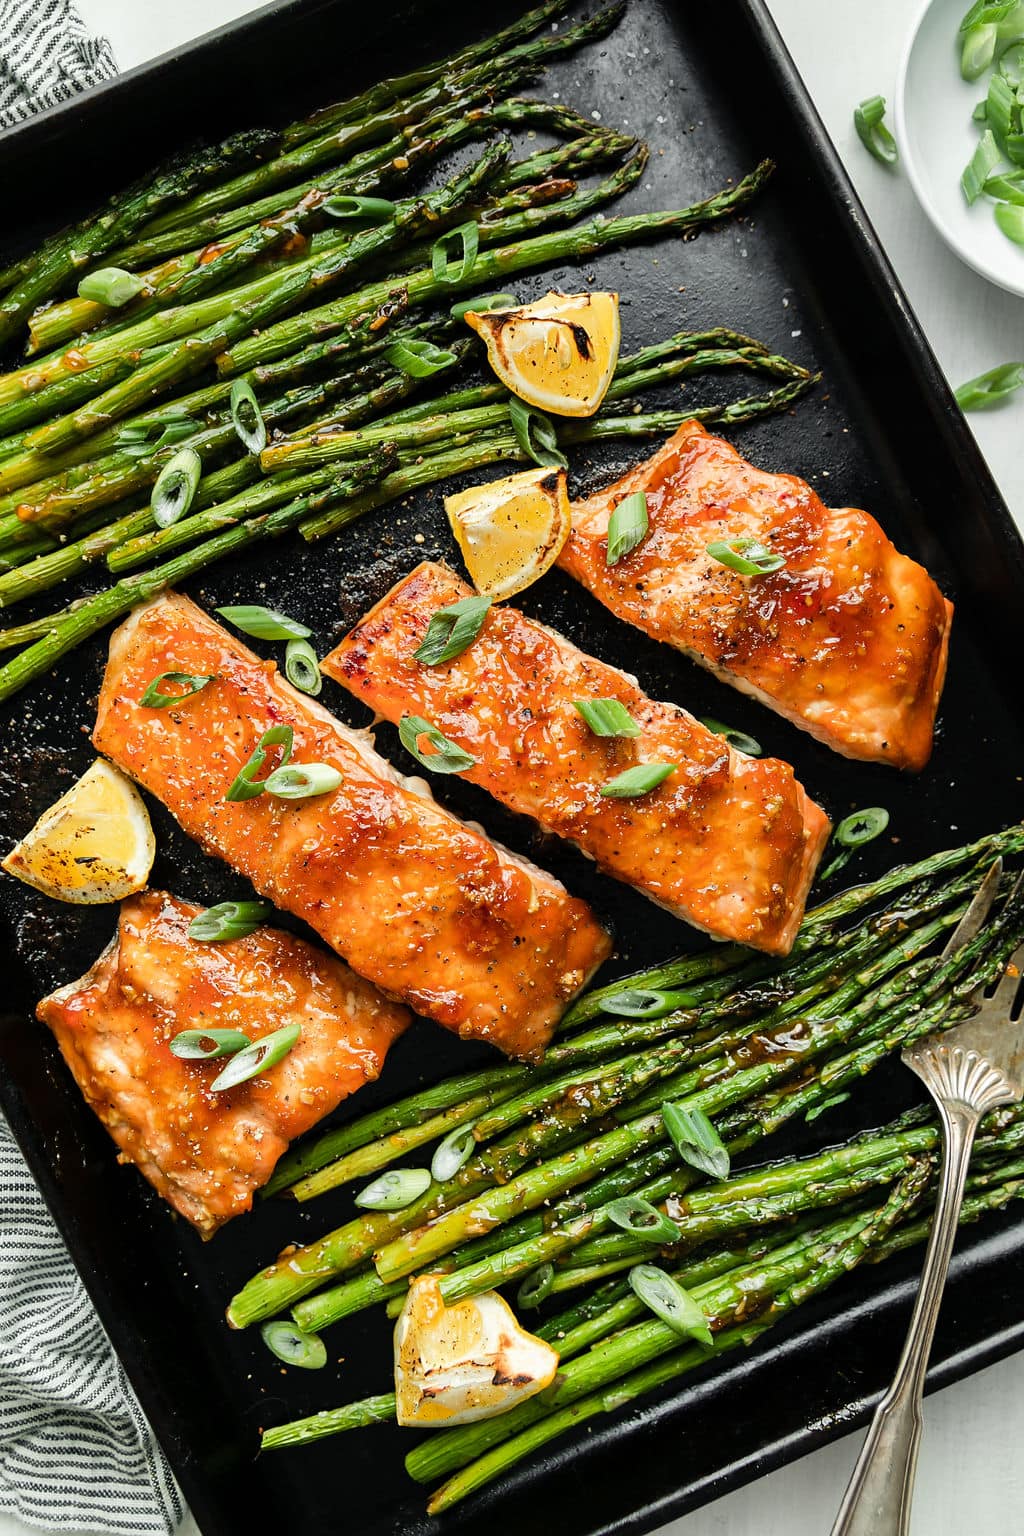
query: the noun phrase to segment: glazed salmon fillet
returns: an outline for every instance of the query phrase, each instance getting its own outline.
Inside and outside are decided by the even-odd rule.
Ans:
[[[477,638],[457,658],[437,666],[425,665],[414,658],[434,612],[471,595],[471,589],[444,565],[424,563],[390,591],[323,663],[323,670],[393,722],[408,714],[423,716],[477,760],[464,774],[506,804],[574,843],[610,874],[636,887],[670,911],[706,932],[776,954],[788,953],[801,919],[806,895],[830,828],[824,812],[810,800],[786,763],[742,755],[680,708],[648,699],[632,677],[581,652],[564,638],[507,605],[491,609]],[[633,738],[602,737],[592,733],[573,704],[574,699],[617,699],[642,730]],[[642,762],[674,762],[676,770],[654,790],[635,799],[602,797],[601,787],[624,770]]]
[[[537,1058],[569,1001],[610,951],[610,939],[586,904],[570,895],[553,877],[496,846],[416,790],[374,751],[367,733],[352,731],[278,675],[275,664],[261,660],[186,598],[166,593],[134,612],[112,636],[94,736],[96,748],[165,803],[188,834],[249,878],[261,894],[304,920],[357,971],[390,995],[463,1036],[487,1040],[515,1057]],[[294,731],[292,763],[325,763],[342,773],[341,786],[325,795],[284,801],[267,793],[238,803],[225,800],[226,792],[268,728],[284,724]],[[149,682],[166,671],[213,676],[215,680],[177,707],[149,708],[139,702]]]
[[[689,421],[655,455],[606,490],[574,504],[572,531],[558,563],[615,614],[682,652],[843,755],[919,771],[928,761],[945,674],[952,608],[925,569],[897,551],[873,517],[859,509],[827,509],[814,490],[796,476],[763,472],[750,465],[726,442]],[[610,568],[606,564],[607,530],[612,511],[624,497],[639,490],[646,493],[650,533],[636,549]],[[752,538],[785,560],[783,568],[766,575],[742,576],[706,553],[709,542]]]
[[[229,1219],[247,1210],[287,1146],[352,1093],[379,1074],[389,1047],[409,1023],[409,1011],[385,998],[338,959],[281,930],[264,927],[243,939],[208,944],[189,938],[188,925],[200,908],[153,889],[122,903],[116,938],[86,975],[41,1001],[36,1014],[49,1026],[82,1093],[117,1143],[123,1160],[134,1163],[163,1198],[207,1237]],[[238,1029],[254,1040],[292,1023],[300,1025],[300,1038],[280,1062],[239,1086],[214,1094],[208,1088],[226,1061],[180,1060],[168,1047],[174,1035],[187,1028]]]

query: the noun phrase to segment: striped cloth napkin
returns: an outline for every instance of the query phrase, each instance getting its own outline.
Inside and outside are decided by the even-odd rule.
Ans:
[[[184,1504],[169,1468],[5,1122],[0,1118],[0,1449],[0,1511],[47,1530],[107,1532],[125,1536],[170,1536],[184,1518]],[[71,0],[0,0],[0,128],[57,104],[117,73],[109,42],[89,35]]]

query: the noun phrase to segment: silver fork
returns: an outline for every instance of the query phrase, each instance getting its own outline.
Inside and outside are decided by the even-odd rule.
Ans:
[[[943,1131],[944,1153],[936,1210],[916,1302],[905,1345],[893,1382],[877,1408],[832,1531],[832,1536],[907,1536],[923,1417],[923,1390],[928,1360],[954,1243],[975,1132],[983,1115],[997,1106],[1019,1101],[1024,1095],[1024,1019],[1014,1019],[1014,1004],[1024,965],[1024,943],[1011,958],[993,995],[982,1001],[974,1017],[945,1034],[931,1036],[903,1051],[902,1060],[922,1080],[938,1107]],[[998,861],[989,872],[944,953],[948,956],[979,932],[998,889],[1001,865]]]

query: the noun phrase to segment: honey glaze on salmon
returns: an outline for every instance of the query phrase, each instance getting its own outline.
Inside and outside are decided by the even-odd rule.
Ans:
[[[463,775],[588,853],[604,869],[704,931],[776,954],[787,954],[798,928],[810,882],[830,828],[824,812],[808,798],[787,763],[742,755],[682,709],[648,699],[632,677],[581,652],[563,637],[510,607],[492,607],[477,638],[457,658],[437,666],[414,659],[434,612],[471,595],[471,589],[444,565],[424,563],[391,590],[322,664],[323,670],[393,722],[407,714],[422,715],[477,760]],[[641,732],[630,739],[594,735],[574,706],[574,699],[614,698],[624,706]],[[615,776],[640,762],[675,763],[675,771],[653,791],[632,799],[608,798],[600,790]]]
[[[389,1047],[410,1021],[407,1009],[388,1000],[336,958],[283,931],[267,927],[223,944],[190,939],[187,927],[200,908],[153,889],[122,903],[116,938],[86,975],[41,1001],[36,1013],[51,1029],[78,1086],[121,1150],[122,1159],[134,1163],[159,1193],[207,1238],[226,1221],[251,1207],[254,1192],[266,1183],[286,1146],[380,1072]],[[254,1040],[296,1023],[301,1033],[288,1055],[259,1076],[216,1094],[209,1087],[226,1061],[181,1060],[169,1048],[174,1035],[186,1029],[234,1029]]]
[[[352,731],[278,675],[274,662],[263,662],[188,599],[167,593],[134,612],[112,637],[94,737],[96,748],[163,801],[190,835],[248,877],[262,895],[303,919],[359,972],[388,993],[463,1036],[488,1040],[515,1057],[538,1058],[566,1005],[610,951],[609,937],[584,902],[570,896],[554,878],[494,844],[415,790],[374,751],[367,733]],[[267,729],[286,723],[294,730],[293,763],[325,763],[342,773],[341,785],[328,793],[290,802],[265,793],[237,804],[224,797]],[[179,707],[143,708],[139,702],[151,679],[168,670],[215,676],[213,681]]]
[[[930,757],[936,711],[944,682],[952,608],[924,568],[898,552],[875,520],[860,509],[827,509],[814,490],[796,476],[763,472],[750,465],[728,443],[687,421],[658,453],[604,491],[573,505],[573,530],[558,562],[616,615],[679,650],[846,756],[920,771]],[[641,544],[611,568],[606,563],[608,520],[619,501],[637,490],[646,494],[650,530]],[[780,570],[744,577],[707,554],[708,543],[752,538],[785,561]]]

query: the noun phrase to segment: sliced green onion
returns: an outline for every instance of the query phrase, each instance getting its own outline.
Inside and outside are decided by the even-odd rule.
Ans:
[[[655,1206],[639,1195],[628,1194],[611,1201],[604,1209],[610,1221],[622,1230],[633,1235],[641,1236],[659,1245],[673,1245],[681,1239],[681,1229]]]
[[[462,320],[468,312],[485,313],[498,309],[513,308],[518,304],[515,296],[506,293],[496,293],[459,301],[450,308],[451,319]]]
[[[1007,80],[997,74],[991,77],[986,98],[988,127],[999,145],[1004,144],[1007,138],[1014,130],[1014,117],[1017,106],[1015,94]]]
[[[974,108],[972,114],[972,121],[979,123],[983,123],[987,122],[987,100],[981,100]]]
[[[976,26],[985,25],[996,25],[1005,20],[1017,9],[1019,0],[975,0],[964,16],[959,27],[959,35],[964,35]]]
[[[993,25],[974,26],[963,35],[960,66],[962,78],[967,81],[973,81],[979,78],[993,62],[998,36],[998,29]]]
[[[614,798],[637,798],[650,792],[663,782],[669,775],[676,771],[677,764],[653,762],[640,764],[626,770],[602,786],[600,793],[603,797]]]
[[[785,567],[785,559],[753,538],[744,537],[726,541],[720,540],[713,541],[706,546],[707,553],[716,561],[741,575],[750,576],[769,574]]]
[[[697,1001],[693,994],[683,991],[648,988],[626,988],[605,998],[601,1002],[601,1011],[612,1016],[642,1019],[655,1019],[660,1018],[678,1009],[687,1009],[697,1006]]]
[[[126,426],[118,434],[115,443],[118,452],[134,460],[149,458],[193,436],[201,430],[201,424],[186,414],[179,414],[148,425]]]
[[[886,108],[885,99],[879,95],[866,99],[859,104],[853,114],[856,131],[864,146],[875,159],[884,165],[891,166],[898,162],[899,156],[896,142],[883,120]]]
[[[212,1060],[232,1055],[252,1044],[250,1037],[240,1031],[231,1029],[212,1029],[206,1030],[197,1028],[179,1031],[169,1043],[169,1049],[176,1057],[186,1060]]]
[[[216,609],[217,613],[242,632],[258,639],[268,640],[305,639],[313,633],[309,628],[285,615],[260,605],[230,605]]]
[[[260,454],[267,445],[267,430],[261,410],[249,380],[241,376],[232,383],[230,394],[230,412],[236,433],[242,443],[251,454]]]
[[[516,397],[510,395],[508,401],[509,416],[515,437],[521,449],[540,467],[568,468],[568,460],[559,448],[555,428],[548,416]]]
[[[277,1320],[263,1324],[260,1331],[263,1341],[274,1356],[286,1364],[305,1369],[321,1369],[327,1362],[327,1352],[325,1344],[318,1335],[305,1332],[291,1322],[284,1320]]]
[[[159,528],[165,528],[177,522],[189,509],[199,485],[202,472],[202,462],[199,455],[193,448],[185,447],[176,452],[162,469],[153,487],[151,505],[154,520]]]
[[[989,408],[1002,404],[1024,385],[1024,362],[1010,362],[996,367],[964,383],[955,392],[957,402],[964,412]]]
[[[270,903],[259,901],[226,901],[207,908],[192,919],[187,932],[191,939],[203,942],[222,942],[247,936],[267,920],[273,909]]]
[[[646,495],[639,490],[623,498],[613,509],[608,523],[606,550],[606,567],[613,567],[640,544],[648,534],[649,522]]]
[[[289,682],[300,691],[310,696],[317,696],[322,692],[323,681],[317,656],[307,639],[292,639],[287,644],[285,656],[285,674]]]
[[[472,1124],[457,1127],[440,1142],[433,1155],[430,1171],[432,1178],[439,1183],[443,1183],[454,1177],[470,1158],[476,1145]]]
[[[276,1030],[251,1044],[233,1056],[227,1065],[210,1085],[210,1092],[225,1091],[260,1075],[280,1062],[292,1049],[300,1037],[301,1029],[297,1023]]]
[[[277,746],[281,748],[279,767],[286,766],[291,756],[293,741],[293,728],[287,725],[271,727],[264,733],[252,754],[226,793],[225,800],[235,802],[244,801],[260,795],[264,792],[265,782],[256,780],[255,776],[264,765],[269,751]]]
[[[1024,205],[1024,172],[1015,172],[990,175],[985,182],[982,189],[987,196],[1014,204]]]
[[[838,823],[833,832],[833,840],[843,847],[856,848],[873,841],[885,831],[889,824],[890,819],[888,811],[881,807],[870,807],[852,813]]]
[[[518,1288],[516,1296],[516,1307],[523,1310],[534,1310],[540,1307],[551,1293],[554,1286],[555,1274],[554,1265],[547,1261],[526,1276]]]
[[[140,294],[146,285],[142,278],[123,269],[111,267],[96,270],[83,277],[78,284],[78,295],[83,299],[113,308],[122,307]]]
[[[643,1264],[632,1267],[628,1276],[630,1287],[641,1301],[662,1321],[681,1335],[711,1345],[713,1340],[707,1318],[691,1295],[663,1270],[654,1265]]]
[[[850,1093],[844,1092],[832,1096],[807,1111],[804,1117],[806,1123],[811,1123],[829,1109],[848,1101],[851,1097]]]
[[[452,286],[467,280],[475,264],[479,245],[479,229],[475,222],[469,221],[442,234],[434,243],[431,249],[431,267],[435,281],[446,286]]]
[[[427,1169],[413,1168],[388,1170],[375,1179],[354,1197],[355,1205],[363,1209],[393,1211],[403,1209],[421,1197],[431,1185],[431,1174]]]
[[[474,595],[437,610],[432,614],[424,639],[414,653],[414,659],[425,665],[436,666],[453,659],[462,654],[478,636],[492,604],[492,600],[485,596]]]
[[[991,130],[986,130],[982,135],[971,159],[961,176],[960,185],[968,204],[973,205],[984,189],[986,182],[1002,158],[1000,149]]]
[[[475,765],[477,759],[448,739],[430,722],[421,717],[404,715],[399,724],[399,734],[402,744],[421,765],[433,772],[444,773],[454,773],[461,772]],[[419,743],[424,737],[433,750],[428,753],[421,750]]]
[[[326,198],[320,206],[322,212],[337,220],[366,220],[375,224],[390,222],[397,212],[396,204],[386,199],[342,194],[337,194]]]
[[[612,698],[573,699],[573,706],[583,719],[592,733],[600,737],[633,738],[641,735],[641,728],[633,719],[629,712],[619,700]]]
[[[279,766],[262,782],[266,792],[281,799],[294,800],[306,799],[332,792],[343,783],[343,775],[337,769],[322,763],[301,764],[295,763],[288,766]]]
[[[1006,137],[1003,147],[1009,159],[1018,167],[1024,167],[1024,133],[1018,132],[1013,132]]]
[[[762,755],[763,749],[758,741],[754,738],[711,717],[703,717],[700,723],[715,734],[722,736],[734,749],[752,757],[758,757]]]
[[[681,1159],[690,1166],[718,1180],[728,1178],[730,1166],[730,1155],[713,1124],[702,1110],[675,1103],[667,1102],[662,1105],[662,1115],[666,1130]]]
[[[395,341],[384,350],[385,359],[396,368],[410,377],[430,377],[457,362],[457,355],[452,351],[440,348],[427,340]]]
[[[994,210],[996,222],[1003,234],[1017,245],[1024,245],[1024,206],[1007,203],[996,203]]]
[[[998,69],[1001,74],[1015,90],[1019,90],[1024,83],[1024,40],[1018,40],[1009,44],[1003,51],[998,60]]]
[[[216,674],[196,675],[173,671],[167,671],[159,674],[150,682],[139,700],[140,707],[162,708],[178,704],[202,691],[209,683],[215,680]],[[159,686],[166,681],[170,681],[181,686],[183,691],[175,694],[163,692]]]

